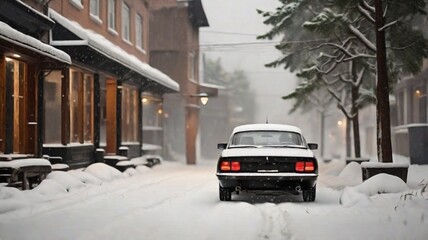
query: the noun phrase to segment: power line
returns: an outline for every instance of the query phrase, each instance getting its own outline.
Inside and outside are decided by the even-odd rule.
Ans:
[[[274,44],[278,44],[281,42],[277,41],[272,41],[268,42],[250,42],[232,43],[227,43],[209,44],[200,44],[200,47],[215,47],[232,46],[237,46],[254,45],[263,45]]]
[[[258,34],[250,33],[242,33],[232,32],[216,31],[205,31],[203,30],[199,32],[203,33],[218,34],[232,35],[249,36],[258,36]]]

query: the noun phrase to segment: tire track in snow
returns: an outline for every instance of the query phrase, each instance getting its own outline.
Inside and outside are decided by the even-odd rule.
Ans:
[[[262,228],[262,231],[259,236],[259,239],[267,240],[271,239],[276,240],[285,239],[289,239],[293,236],[288,232],[286,220],[288,214],[285,210],[281,210],[277,204],[273,203],[265,203],[263,204],[259,204],[255,205],[261,214],[264,220],[264,224]]]

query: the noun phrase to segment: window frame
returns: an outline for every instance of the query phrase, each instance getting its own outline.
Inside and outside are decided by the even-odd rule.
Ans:
[[[91,19],[99,24],[102,24],[102,21],[100,17],[100,0],[89,0],[89,11],[90,17]],[[94,3],[95,5],[95,6],[93,5]]]
[[[122,28],[121,32],[122,34],[122,39],[126,42],[130,43],[131,39],[131,11],[128,5],[124,2],[123,1],[122,8]]]
[[[94,78],[93,74],[82,70],[77,68],[70,68],[69,91],[69,97],[70,105],[69,103],[70,110],[69,120],[70,122],[68,127],[70,135],[68,141],[72,144],[94,143],[94,82]],[[86,81],[90,81],[90,97],[89,101],[86,99],[85,92]],[[89,118],[90,119],[89,130],[89,134],[90,138],[85,138],[88,136],[86,127],[89,126],[84,122]],[[90,109],[89,114],[85,111],[87,106],[84,105],[90,102]],[[73,95],[73,84],[76,84],[76,95]],[[73,96],[78,103],[73,104]],[[76,78],[74,78],[74,74],[76,74]],[[76,83],[73,81],[79,81]]]
[[[117,34],[116,29],[117,28],[116,23],[116,0],[108,0],[107,12],[108,24],[107,22],[108,30],[110,31]]]
[[[144,47],[144,29],[143,25],[144,21],[143,16],[139,14],[136,14],[135,21],[135,44],[137,49],[141,51],[145,52]]]

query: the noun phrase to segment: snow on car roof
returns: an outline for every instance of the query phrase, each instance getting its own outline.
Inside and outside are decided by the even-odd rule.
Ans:
[[[289,131],[299,133],[301,134],[301,130],[298,127],[290,125],[278,124],[273,124],[267,123],[269,124],[249,124],[238,126],[234,128],[233,133],[247,131],[261,130],[264,131]]]

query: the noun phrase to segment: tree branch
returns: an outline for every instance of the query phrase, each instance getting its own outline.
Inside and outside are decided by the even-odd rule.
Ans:
[[[358,5],[358,9],[361,14],[369,21],[372,23],[375,23],[375,19],[371,16],[369,11],[364,8],[360,5]]]
[[[371,50],[375,52],[376,52],[376,47],[370,40],[365,37],[363,33],[362,33],[356,28],[351,24],[349,24],[348,27],[352,34],[353,34],[365,45]]]
[[[398,19],[387,24],[386,24],[377,30],[379,31],[383,31],[387,28],[393,25],[398,23],[400,20],[400,18]]]
[[[361,7],[362,7],[368,11],[370,11],[370,13],[375,14],[375,8],[374,6],[370,6],[365,0],[360,0],[360,3]]]

